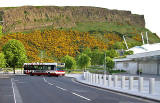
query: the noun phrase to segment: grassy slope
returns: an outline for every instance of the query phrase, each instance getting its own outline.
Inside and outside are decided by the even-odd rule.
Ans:
[[[159,38],[154,34],[150,31],[148,29],[135,26],[127,25],[128,24],[120,25],[111,23],[103,22],[101,23],[97,22],[99,23],[95,22],[90,22],[86,23],[77,23],[77,26],[73,28],[70,29],[79,31],[83,32],[94,31],[104,32],[102,31],[110,32],[114,32],[114,31],[124,35],[127,35],[129,37],[135,36],[137,34],[141,34],[139,33],[144,32],[148,31],[148,34],[150,43],[156,43],[160,42],[160,38]],[[136,41],[130,38],[131,42],[136,42]]]
[[[147,29],[145,28],[134,26],[129,25],[125,24],[121,25],[123,24],[110,23],[104,22],[88,22],[86,23],[77,23],[77,26],[72,28],[60,28],[58,29],[67,30],[74,30],[82,32],[92,32],[96,31],[96,33],[91,33],[100,38],[103,40],[103,35],[101,35],[107,32],[117,32],[119,34],[126,35],[128,36],[127,41],[131,43],[136,42],[138,41],[135,40],[131,38],[137,34],[141,35],[139,34],[142,32],[144,32],[144,34],[147,30],[149,38],[149,43],[158,43],[160,42],[160,38],[159,38],[153,33]],[[53,29],[53,27],[49,26],[48,27],[42,28],[39,29],[42,30],[42,31],[46,29],[48,30],[49,29]],[[32,30],[28,31],[23,32],[25,33],[28,33],[34,31]],[[144,39],[146,38],[144,35]]]
[[[141,35],[139,34],[142,32],[144,32],[144,34],[147,30],[149,38],[149,43],[158,43],[160,42],[160,38],[150,31],[148,29],[140,27],[128,25],[129,24],[122,24],[124,25],[120,24],[113,23],[101,22],[87,22],[85,23],[77,23],[77,26],[72,28],[60,28],[58,29],[71,30],[69,29],[74,30],[82,32],[91,32],[91,34],[93,34],[98,37],[102,39],[103,41],[103,34],[109,32],[115,32],[121,35],[126,35],[127,37],[127,41],[131,43],[136,42],[138,41],[135,40],[131,38],[137,34]],[[38,28],[43,31],[44,30],[53,29],[53,27],[49,26],[44,28]],[[27,31],[22,32],[24,33],[29,33],[33,31],[34,30],[31,30]],[[146,38],[144,35],[144,39]],[[93,32],[95,33],[92,33]]]

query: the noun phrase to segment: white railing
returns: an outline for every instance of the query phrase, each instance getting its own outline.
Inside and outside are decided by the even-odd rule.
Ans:
[[[128,76],[112,75],[96,74],[95,74],[88,72],[84,72],[84,78],[89,84],[98,85],[102,85],[104,88],[104,86],[110,88],[116,88],[131,90],[131,91],[137,89],[138,93],[139,92],[147,91],[145,89],[144,91],[144,78],[142,77],[136,77],[136,81],[134,76]],[[149,87],[146,87],[146,85],[145,86],[145,88],[148,88],[147,90],[148,90],[148,94],[154,94],[155,92],[155,78],[149,78],[148,85],[147,85]]]

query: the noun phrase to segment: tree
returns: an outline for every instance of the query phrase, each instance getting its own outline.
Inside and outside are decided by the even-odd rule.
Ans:
[[[0,24],[0,36],[2,33],[2,26]]]
[[[113,44],[113,49],[124,49],[125,48],[123,44],[124,43],[119,42],[115,42],[117,43]]]
[[[100,50],[95,49],[97,50],[95,50],[88,54],[88,55],[91,59],[91,64],[94,65],[102,65],[104,62],[104,53],[99,51]]]
[[[27,60],[26,52],[24,46],[20,41],[13,39],[11,40],[10,40],[3,46],[2,50],[4,53],[6,61],[9,66],[13,68],[14,73],[15,75],[15,67],[21,67]]]
[[[112,58],[108,57],[106,57],[106,68],[109,72],[112,68],[113,70],[113,68],[115,64]]]
[[[112,49],[111,50],[107,50],[106,52],[106,56],[110,57],[111,58],[118,57],[119,55],[120,54],[116,51]]]
[[[65,63],[65,68],[68,69],[75,69],[76,65],[76,62],[74,58],[68,55],[66,55],[66,56],[62,58],[62,62]]]
[[[5,57],[3,53],[0,53],[0,68],[2,68],[6,67],[6,61]]]
[[[80,69],[84,69],[85,72],[85,68],[90,65],[91,59],[88,55],[82,53],[82,55],[81,53],[78,57],[77,64]]]
[[[132,55],[134,52],[131,50],[127,50],[129,51],[126,51],[125,50],[124,55]]]
[[[91,49],[89,48],[85,48],[82,53],[87,55],[91,53]]]

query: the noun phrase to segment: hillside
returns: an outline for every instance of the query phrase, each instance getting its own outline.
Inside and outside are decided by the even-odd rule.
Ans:
[[[103,51],[109,49],[119,49],[120,44],[126,50],[123,40],[123,35],[127,36],[126,37],[127,43],[130,48],[137,45],[142,45],[142,40],[140,34],[141,32],[145,33],[147,30],[149,39],[149,43],[155,43],[160,42],[160,38],[158,38],[156,34],[145,28],[145,23],[144,16],[142,15],[133,14],[129,11],[109,10],[109,9],[93,7],[54,7],[56,6],[50,7],[43,7],[39,6],[35,7],[31,6],[24,7],[18,7],[0,8],[0,21],[5,21],[0,24],[0,51],[6,42],[11,39],[16,39],[21,41],[24,45],[28,56],[29,62],[50,62],[59,61],[63,56],[68,55],[75,57],[86,48],[91,48],[91,50],[100,49],[98,50]],[[144,34],[145,43],[146,42],[146,38]]]
[[[145,23],[144,16],[142,15],[131,14],[131,12],[129,11],[111,10],[103,8],[93,7],[66,7],[46,6],[43,7],[39,6],[35,7],[31,6],[27,6],[23,7],[16,7],[0,8],[0,20],[2,20],[4,21],[3,26],[3,32],[17,32],[43,28],[49,27],[60,28],[70,28],[75,27],[80,23],[93,22],[97,23],[96,22],[102,23],[104,22],[111,23],[117,23],[122,25],[125,24],[132,25],[140,27],[145,27]]]
[[[1,36],[0,43],[0,51],[1,51],[3,46],[7,41],[11,39],[15,39],[19,40],[24,44],[27,54],[28,58],[30,62],[43,62],[40,60],[43,60],[45,62],[52,62],[56,60],[59,61],[63,56],[68,55],[75,57],[76,55],[80,53],[83,49],[88,47],[92,49],[97,48],[98,48],[101,50],[106,50],[107,48],[107,44],[94,36],[92,36],[88,33],[84,33],[76,31],[66,31],[58,30],[52,29],[54,30],[46,30],[42,32],[43,31],[36,31],[29,33],[25,34],[23,33],[19,33],[9,34],[2,37]],[[117,39],[120,41],[120,38]]]

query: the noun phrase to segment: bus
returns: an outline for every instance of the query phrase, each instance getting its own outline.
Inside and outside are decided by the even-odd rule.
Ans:
[[[65,71],[63,71],[63,67],[65,67],[65,63],[24,63],[24,74],[27,74],[31,76],[38,75],[38,76],[43,75],[54,76],[58,76],[56,77],[60,76],[64,76],[65,75]]]

